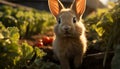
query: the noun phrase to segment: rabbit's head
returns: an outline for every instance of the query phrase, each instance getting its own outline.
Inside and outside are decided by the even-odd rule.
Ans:
[[[84,30],[84,26],[80,21],[83,14],[85,10],[86,2],[86,0],[74,0],[71,6],[69,7],[71,8],[65,8],[62,3],[58,0],[48,0],[49,7],[51,12],[55,17],[57,21],[57,23],[55,27],[55,32],[56,36],[67,37],[76,37],[81,35],[83,30]]]

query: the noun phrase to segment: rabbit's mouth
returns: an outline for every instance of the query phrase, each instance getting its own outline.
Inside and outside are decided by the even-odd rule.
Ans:
[[[68,31],[65,31],[64,34],[65,37],[69,37],[73,35]]]

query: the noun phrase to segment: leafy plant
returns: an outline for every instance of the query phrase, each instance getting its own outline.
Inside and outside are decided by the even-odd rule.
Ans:
[[[47,32],[47,30],[48,30],[54,25],[55,21],[53,17],[52,17],[50,13],[43,11],[38,11],[34,9],[28,10],[21,8],[18,7],[18,8],[11,7],[11,6],[2,5],[0,8],[0,20],[3,24],[5,27],[11,27],[15,26],[16,27],[20,30],[19,32],[21,37],[30,37],[30,36],[35,34]]]
[[[114,6],[115,7],[111,9],[103,14],[99,17],[94,16],[97,18],[92,19],[93,21],[94,22],[94,19],[96,23],[94,23],[92,25],[92,29],[96,31],[98,35],[101,40],[102,42],[103,40],[102,45],[104,45],[106,50],[105,57],[104,62],[103,60],[103,65],[105,65],[105,63],[108,51],[110,50],[114,50],[115,52],[115,56],[113,57],[112,64],[112,69],[118,69],[120,68],[119,65],[120,61],[119,63],[120,58],[119,60],[120,51],[119,53],[120,43],[120,38],[119,33],[120,35],[120,28],[119,30],[120,24],[120,4],[119,0],[118,3]],[[95,20],[96,19],[98,20]]]
[[[118,29],[120,25],[119,22],[120,18],[119,14],[120,16],[120,12],[119,5],[116,5],[115,7],[108,12],[104,14],[104,15],[100,21],[98,21],[94,28],[98,34],[98,35],[102,37],[103,41],[104,40],[107,44],[109,40],[111,40],[110,44],[111,43],[110,45],[117,44],[115,43],[119,40],[118,36],[119,38],[118,34],[120,34],[119,29]],[[113,41],[114,40],[116,41]]]
[[[17,69],[25,67],[30,67],[31,65],[29,64],[38,64],[36,63],[41,62],[42,57],[47,53],[45,53],[43,51],[36,47],[34,48],[26,43],[27,42],[22,43],[22,45],[21,45],[18,43],[19,39],[19,29],[18,31],[17,27],[8,27],[6,30],[6,28],[2,30],[0,30],[0,35],[1,33],[2,39],[0,36],[0,61],[1,65],[0,63],[0,68],[5,69]],[[34,53],[35,55],[36,53],[35,58],[34,57]],[[35,60],[30,60],[32,59],[33,59],[34,58],[34,59]]]
[[[6,69],[5,68],[9,69],[14,68],[14,67],[20,59],[20,58],[22,54],[21,49],[20,51],[20,46],[21,45],[17,44],[17,42],[19,38],[19,36],[18,29],[15,27],[11,28],[13,27],[10,27],[6,29],[0,31],[0,34],[4,37],[0,39],[0,57],[1,55],[0,60],[0,64],[1,62],[0,66],[2,69]]]

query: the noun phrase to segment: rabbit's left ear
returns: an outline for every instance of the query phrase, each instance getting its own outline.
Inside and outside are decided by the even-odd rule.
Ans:
[[[77,17],[80,18],[83,14],[85,10],[86,6],[86,0],[74,0],[70,8],[74,11],[75,11]]]

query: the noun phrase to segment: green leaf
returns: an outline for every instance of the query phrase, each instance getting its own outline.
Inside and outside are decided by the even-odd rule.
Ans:
[[[1,63],[0,66],[2,69],[14,69],[14,68],[19,61],[22,54],[21,49],[20,51],[20,46],[19,45],[14,43],[10,44],[3,44],[4,40],[1,42],[0,43],[0,60],[1,58],[0,63]]]
[[[42,50],[37,47],[35,47],[35,51],[37,56],[37,58],[41,58],[47,54]]]
[[[102,36],[103,35],[105,31],[103,27],[98,25],[102,24],[100,23],[102,22],[98,22],[97,25],[92,25],[92,26],[98,34],[100,36]]]
[[[33,50],[32,46],[28,45],[27,42],[23,42],[25,43],[22,43],[21,50],[22,50],[22,54],[23,54],[22,58],[26,60],[29,59],[31,59],[33,55]]]
[[[16,27],[8,27],[7,30],[8,30],[10,35],[9,36],[10,40],[14,43],[18,43],[20,37],[18,28]]]

